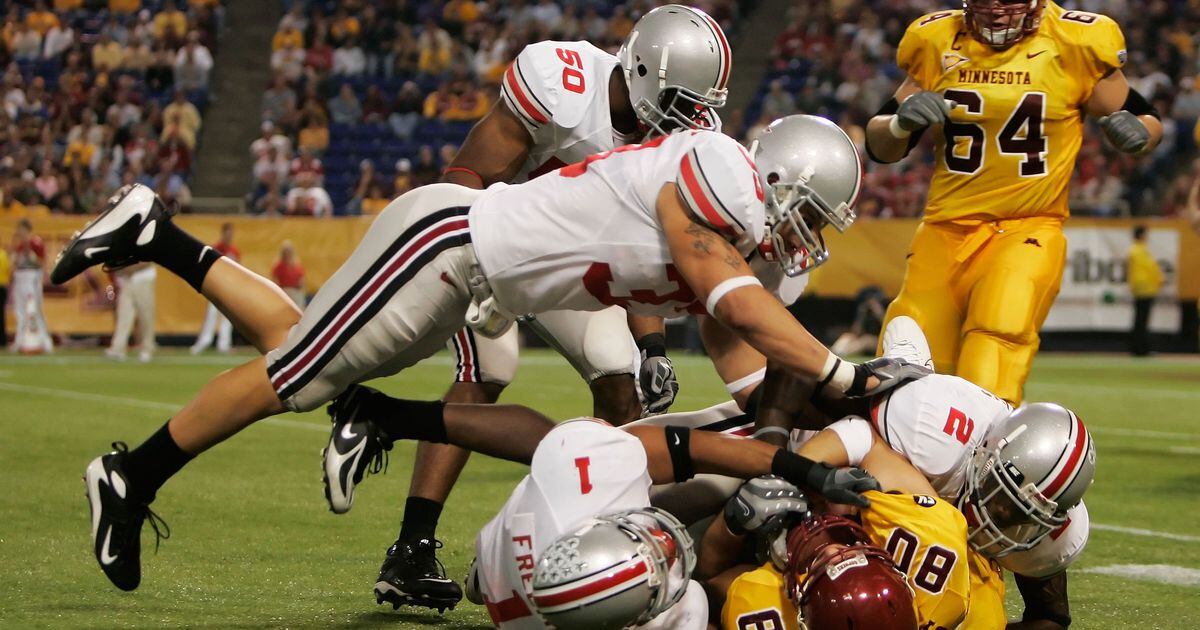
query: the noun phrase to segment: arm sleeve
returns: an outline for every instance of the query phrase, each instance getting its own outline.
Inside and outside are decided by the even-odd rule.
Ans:
[[[754,243],[760,242],[765,234],[765,215],[762,185],[757,171],[745,150],[733,138],[712,132],[695,132],[696,140],[680,161],[676,184],[681,196],[688,208],[701,223],[733,240],[747,239]]]

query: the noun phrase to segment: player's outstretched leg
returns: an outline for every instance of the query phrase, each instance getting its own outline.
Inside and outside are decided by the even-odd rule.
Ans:
[[[123,187],[111,197],[107,206],[98,217],[85,226],[62,251],[51,272],[51,282],[62,284],[96,264],[119,267],[139,262],[152,262],[160,265],[187,282],[220,309],[261,353],[281,345],[291,326],[299,321],[300,311],[275,284],[221,255],[185,232],[172,222],[171,214],[158,196],[148,187],[135,184]]]

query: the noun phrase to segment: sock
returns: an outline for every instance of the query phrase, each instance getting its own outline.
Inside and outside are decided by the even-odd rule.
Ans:
[[[444,411],[445,403],[440,401],[414,401],[394,398],[374,391],[368,403],[370,414],[376,426],[391,440],[420,440],[439,443],[448,443],[444,419]]]
[[[200,292],[203,281],[211,267],[222,256],[217,251],[205,245],[170,221],[160,221],[157,226],[158,233],[148,246],[148,259],[162,266],[190,284],[196,291]]]
[[[398,538],[403,541],[413,541],[423,539],[434,539],[437,525],[443,508],[443,503],[420,497],[408,497],[405,507],[404,516]]]
[[[130,493],[147,503],[153,500],[158,489],[171,477],[184,467],[194,456],[179,447],[169,433],[168,422],[139,446],[128,453],[122,465],[122,470],[131,486]]]

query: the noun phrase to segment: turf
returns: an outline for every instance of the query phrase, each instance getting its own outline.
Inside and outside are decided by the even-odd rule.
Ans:
[[[318,454],[327,436],[325,414],[290,415],[256,426],[199,458],[162,491],[154,508],[169,521],[173,535],[155,555],[153,537],[147,534],[143,586],[134,593],[120,593],[101,575],[89,551],[87,511],[80,476],[87,461],[119,439],[138,444],[212,376],[240,359],[163,353],[152,365],[110,363],[92,353],[39,357],[0,356],[0,402],[5,430],[0,443],[0,585],[0,627],[209,627],[490,628],[484,609],[467,604],[443,616],[421,610],[377,607],[370,592],[384,550],[396,534],[412,459],[412,447],[397,446],[386,476],[367,480],[351,513],[338,517],[327,511],[322,496]],[[1093,356],[1045,356],[1038,361],[1029,389],[1030,400],[1057,400],[1076,408],[1093,431],[1099,448],[1098,478],[1087,499],[1094,523],[1177,535],[1175,539],[1094,528],[1089,549],[1070,579],[1075,628],[1200,628],[1198,585],[1171,585],[1087,572],[1116,564],[1167,565],[1200,571],[1200,430],[1194,424],[1200,396],[1200,361],[1193,359],[1136,360]],[[474,533],[494,512],[524,471],[518,466],[476,456],[469,465],[443,515],[440,533],[447,545],[441,556],[452,576],[462,576],[470,559]],[[565,362],[545,352],[530,352],[504,400],[528,404],[555,417],[582,415],[591,408],[588,392]],[[683,390],[674,409],[698,408],[720,400],[724,391],[703,357],[678,357]],[[377,383],[388,392],[414,397],[440,396],[449,373],[447,357],[437,357],[399,377]],[[1010,615],[1019,614],[1014,588],[1009,588]]]

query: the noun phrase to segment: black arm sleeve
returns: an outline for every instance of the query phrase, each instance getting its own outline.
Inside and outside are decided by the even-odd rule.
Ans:
[[[1067,573],[1064,571],[1048,578],[1032,578],[1014,574],[1015,581],[1023,598],[1025,606],[1022,621],[1049,620],[1065,628],[1069,627],[1071,623],[1069,608],[1067,586]]]
[[[875,115],[876,116],[894,115],[898,112],[899,104],[894,97],[887,101]],[[912,134],[908,140],[908,145],[905,151],[905,158],[919,142],[924,133],[924,129]],[[872,150],[869,141],[865,144],[868,155],[872,161],[879,163],[889,163],[877,157]]]
[[[1136,90],[1131,87],[1128,92],[1128,96],[1122,108],[1137,116],[1148,115],[1162,121],[1161,113]]]

